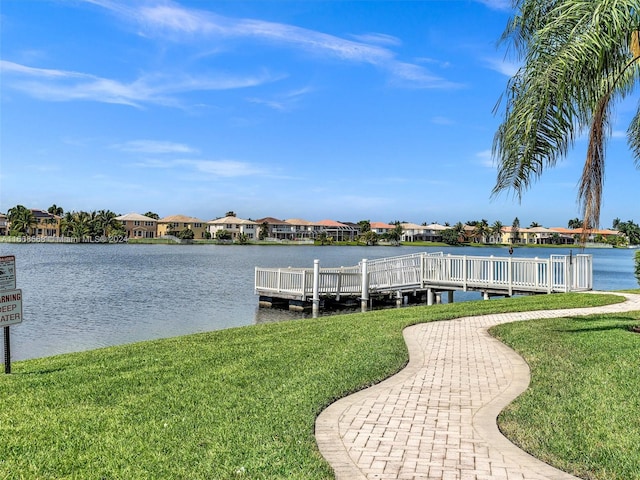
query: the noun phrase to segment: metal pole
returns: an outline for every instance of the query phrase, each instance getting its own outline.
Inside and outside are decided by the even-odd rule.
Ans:
[[[319,311],[319,273],[320,275],[319,259],[314,259],[313,276],[313,291],[312,310],[312,314],[313,318],[317,318]]]
[[[5,355],[5,374],[11,374],[11,362],[10,357],[11,359],[10,350],[10,327],[5,325],[4,330]]]
[[[369,299],[369,293],[368,270],[367,259],[363,259],[361,266],[361,275],[362,273],[361,282],[361,311],[366,313]]]

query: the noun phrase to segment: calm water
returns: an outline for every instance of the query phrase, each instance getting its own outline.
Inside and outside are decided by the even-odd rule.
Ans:
[[[426,251],[440,251],[455,254],[508,256],[507,248],[343,247],[285,246],[149,245],[0,244],[0,255],[16,255],[17,287],[23,290],[23,323],[11,327],[12,360],[34,358],[119,344],[273,321],[303,316],[280,310],[258,309],[258,299],[253,290],[255,267],[311,267],[316,257],[324,267],[354,265],[363,258],[370,259]],[[634,249],[590,249],[584,252],[594,255],[594,288],[605,290],[638,288],[633,272]],[[569,249],[520,249],[515,250],[514,256],[547,258],[551,254],[569,254]],[[455,293],[455,302],[481,298],[478,292]],[[579,249],[572,249],[573,254],[582,253]]]

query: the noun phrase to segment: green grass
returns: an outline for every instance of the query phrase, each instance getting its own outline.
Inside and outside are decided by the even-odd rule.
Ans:
[[[619,297],[608,295],[557,294],[553,295],[398,309],[246,327],[13,363],[12,375],[0,375],[0,479],[64,478],[101,479],[234,479],[332,479],[332,470],[319,454],[313,434],[315,417],[335,399],[386,378],[406,365],[407,355],[401,332],[407,325],[474,314],[592,305],[619,301]]]
[[[629,326],[640,324],[640,311],[622,314],[542,320],[502,325],[493,328],[492,333],[520,353],[530,365],[532,377],[531,387],[499,416],[499,428],[515,443],[538,458],[582,478],[606,480],[625,480],[640,479],[640,334],[629,332]]]

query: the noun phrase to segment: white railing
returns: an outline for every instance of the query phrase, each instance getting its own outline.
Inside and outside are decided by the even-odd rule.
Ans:
[[[368,297],[370,293],[381,293],[412,289],[439,288],[443,289],[482,290],[511,295],[515,292],[547,293],[590,290],[593,284],[591,255],[552,255],[549,259],[528,258],[464,256],[421,253],[368,261],[364,260],[354,267],[327,268],[320,269],[317,260],[313,269],[305,268],[256,268],[255,279],[255,292],[261,295],[269,295],[306,300],[320,295],[338,297],[342,295]],[[366,278],[363,282],[362,271],[366,271]]]

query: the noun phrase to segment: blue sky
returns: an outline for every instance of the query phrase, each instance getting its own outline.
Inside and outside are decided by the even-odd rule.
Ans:
[[[509,193],[490,198],[497,174],[490,153],[499,118],[492,111],[516,65],[497,42],[511,14],[508,0],[381,1],[219,1],[3,0],[0,9],[1,50],[0,117],[0,212],[17,204],[44,209],[55,203],[68,211],[107,209],[120,213],[155,211],[161,216],[184,214],[210,220],[233,210],[242,218],[304,218],[308,220],[450,222],[484,219],[511,224],[516,215],[525,226],[534,221],[547,226],[565,226],[569,219],[581,216],[575,197],[586,145],[581,138],[565,161],[534,184],[520,203]],[[636,99],[618,106],[609,147],[601,227],[610,227],[613,218],[640,221],[636,191],[640,178],[623,136],[636,104]]]

